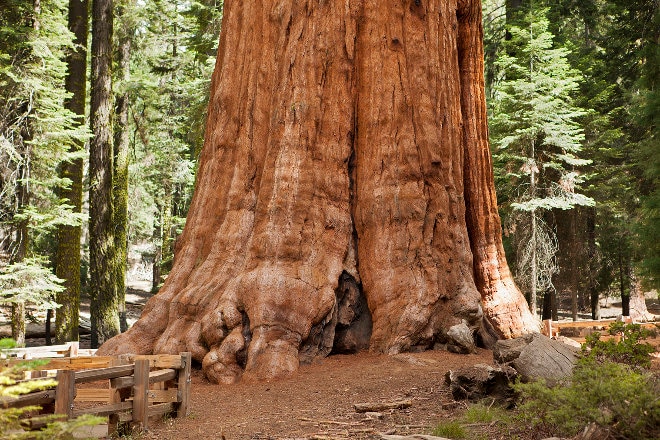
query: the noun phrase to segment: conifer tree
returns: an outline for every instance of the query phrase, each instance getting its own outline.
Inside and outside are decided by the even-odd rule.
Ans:
[[[90,162],[89,166],[90,184],[89,233],[90,239],[90,279],[92,348],[120,332],[118,309],[119,305],[115,282],[115,249],[113,225],[113,198],[112,194],[113,146],[112,115],[113,111],[112,90],[112,46],[113,24],[113,0],[92,0],[92,54],[90,124],[93,137],[90,143]]]
[[[133,45],[130,88],[131,99],[129,124],[136,135],[131,140],[135,159],[130,166],[129,179],[129,234],[132,244],[147,241],[154,243],[150,249],[141,248],[142,252],[155,260],[153,268],[153,290],[157,289],[167,274],[172,262],[174,238],[181,232],[192,193],[196,160],[203,141],[209,87],[218,41],[219,26],[222,15],[222,2],[205,0],[201,2],[152,2],[136,5],[133,12],[137,21],[145,24],[148,31],[136,38]]]
[[[23,304],[52,307],[51,295],[60,290],[56,286],[59,280],[53,276],[47,256],[52,254],[51,237],[58,225],[80,225],[80,216],[72,213],[70,205],[58,198],[57,191],[71,183],[66,179],[59,179],[55,171],[60,161],[72,160],[69,150],[71,144],[85,139],[86,131],[75,124],[75,115],[62,105],[67,97],[64,87],[64,78],[66,73],[65,52],[71,47],[73,38],[66,25],[66,6],[63,0],[43,0],[35,3],[5,1],[0,9],[0,109],[0,154],[4,165],[0,182],[0,239],[5,264],[10,264],[2,268],[3,296],[0,301],[15,303],[14,336],[19,342],[24,338]]]
[[[491,137],[498,172],[499,190],[504,201],[504,209],[510,209],[509,222],[516,223],[517,242],[523,245],[517,252],[517,280],[529,293],[530,310],[537,312],[537,291],[549,288],[554,267],[553,258],[556,248],[556,239],[551,229],[543,225],[542,212],[554,209],[570,209],[578,205],[593,205],[593,200],[578,191],[584,179],[578,169],[590,162],[579,158],[584,135],[578,119],[585,113],[573,103],[573,95],[578,89],[579,73],[569,65],[567,58],[569,52],[566,48],[553,46],[553,36],[548,30],[547,9],[535,8],[532,2],[516,24],[509,27],[510,39],[506,42],[497,62],[501,78],[494,86],[492,102]]]
[[[81,290],[81,245],[82,225],[59,225],[57,233],[56,274],[64,280],[65,290],[58,294],[56,300],[61,305],[56,312],[55,340],[61,343],[78,339],[80,294]],[[88,0],[69,0],[68,13],[68,30],[73,33],[75,39],[66,56],[67,72],[65,87],[70,96],[65,103],[66,108],[77,116],[75,123],[77,127],[85,128],[85,109],[87,93],[87,46],[89,25],[88,20]],[[71,144],[69,150],[73,156],[70,160],[61,162],[59,170],[60,177],[70,181],[69,186],[61,189],[60,195],[72,208],[75,213],[82,213],[83,167],[84,142],[80,140]]]
[[[117,7],[118,24],[117,41],[117,50],[118,90],[115,103],[116,117],[114,139],[114,158],[113,181],[114,210],[113,214],[115,257],[115,280],[119,306],[120,328],[122,332],[127,330],[127,322],[125,305],[128,234],[129,136],[129,102],[130,60],[132,40],[132,34],[135,29],[135,24],[130,11],[133,6],[133,0],[122,0]]]

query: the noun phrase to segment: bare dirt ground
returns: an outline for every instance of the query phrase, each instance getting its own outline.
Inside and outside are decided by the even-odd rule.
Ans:
[[[431,351],[387,356],[368,353],[332,356],[310,365],[302,366],[295,376],[270,382],[254,383],[240,383],[228,386],[210,384],[198,370],[193,374],[191,414],[188,418],[163,420],[153,425],[145,437],[149,439],[217,439],[235,440],[298,439],[377,439],[378,433],[401,434],[430,433],[439,422],[451,418],[455,409],[443,409],[443,405],[454,401],[444,381],[444,374],[451,369],[481,363],[492,364],[492,352],[480,349],[476,354],[460,355],[442,351]],[[410,408],[380,411],[378,415],[357,413],[353,407],[355,403],[390,402],[401,399],[411,400],[412,404]]]

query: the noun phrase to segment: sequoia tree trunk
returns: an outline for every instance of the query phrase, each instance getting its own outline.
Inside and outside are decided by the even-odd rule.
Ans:
[[[243,376],[269,378],[294,372],[299,364],[334,351],[350,351],[366,347],[388,353],[441,346],[464,353],[474,349],[474,332],[484,327],[498,337],[513,337],[539,328],[512,280],[502,250],[487,137],[480,6],[480,0],[351,0],[343,2],[243,1],[226,1],[218,58],[212,81],[205,144],[201,156],[195,192],[183,234],[179,240],[173,268],[160,292],[149,301],[140,320],[126,333],[107,342],[99,352],[173,353],[190,350],[213,382],[232,382]]]

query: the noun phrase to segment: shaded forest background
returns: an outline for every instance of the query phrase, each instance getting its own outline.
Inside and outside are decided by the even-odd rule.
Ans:
[[[0,295],[0,300],[11,314],[13,338],[24,340],[25,319],[38,310],[54,310],[56,341],[78,339],[80,298],[92,301],[92,343],[96,345],[126,328],[124,305],[127,276],[150,281],[155,293],[170,269],[177,237],[182,230],[193,189],[197,160],[203,142],[206,108],[222,16],[221,0],[178,1],[88,0],[0,0]],[[629,315],[629,299],[660,285],[660,149],[658,129],[660,110],[660,2],[654,0],[630,2],[622,0],[484,0],[486,83],[491,143],[507,258],[534,311],[543,317],[599,315],[599,298],[621,297],[624,315]]]

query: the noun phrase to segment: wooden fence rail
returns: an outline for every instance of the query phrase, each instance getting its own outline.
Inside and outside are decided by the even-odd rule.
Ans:
[[[116,433],[122,423],[126,423],[143,430],[147,429],[150,418],[172,413],[179,417],[188,416],[191,378],[191,356],[188,352],[178,355],[140,355],[136,356],[61,358],[50,359],[48,363],[40,368],[44,370],[56,370],[57,388],[31,393],[14,398],[0,397],[0,407],[21,407],[29,405],[40,405],[43,409],[42,413],[60,414],[65,418],[73,418],[86,414],[108,417],[108,435]],[[16,364],[17,359],[4,359],[5,365]],[[36,429],[40,423],[26,421],[26,425]],[[100,388],[93,388],[81,385],[92,383]],[[45,375],[36,373],[37,377]]]
[[[601,331],[606,331],[612,323],[617,322],[616,318],[606,320],[592,320],[570,321],[560,321],[544,320],[543,322],[542,333],[547,336],[555,338],[559,336],[562,328],[565,329],[578,329],[580,336],[584,336],[583,333],[590,330]],[[646,328],[652,329],[657,328],[660,323],[656,322],[645,322],[643,323],[637,323]],[[623,317],[623,322],[628,323],[634,323],[629,317]]]
[[[0,356],[3,360],[7,358],[20,359],[56,358],[72,357],[71,358],[85,355],[89,356],[93,355],[96,350],[86,349],[80,349],[78,340],[59,345],[20,348],[4,349],[0,351]]]

